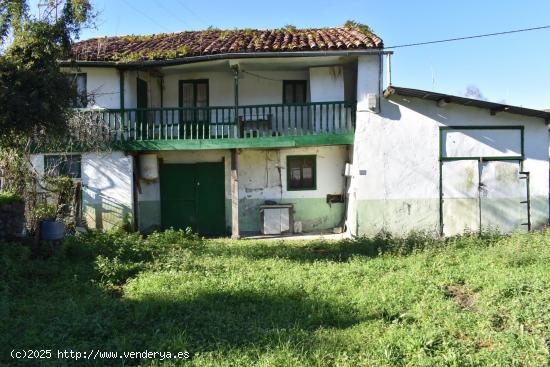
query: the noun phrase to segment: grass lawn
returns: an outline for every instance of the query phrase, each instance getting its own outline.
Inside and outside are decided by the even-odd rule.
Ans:
[[[0,365],[100,365],[281,366],[549,366],[550,320],[550,233],[517,234],[511,237],[467,236],[440,241],[417,235],[405,239],[379,238],[337,242],[279,242],[204,240],[182,232],[170,232],[141,239],[136,235],[93,233],[68,240],[48,259],[37,258],[23,245],[0,245]],[[132,359],[81,361],[57,359],[57,349],[79,351],[188,351],[194,353],[191,361]],[[54,356],[50,359],[14,362],[9,356],[12,349],[53,349]]]

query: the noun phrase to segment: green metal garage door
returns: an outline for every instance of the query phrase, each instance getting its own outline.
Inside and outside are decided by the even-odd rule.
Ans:
[[[221,235],[225,233],[224,165],[221,161],[214,163],[180,164],[161,164],[160,171],[161,215],[162,227],[166,229],[172,227],[176,229],[184,229],[188,227],[201,234],[211,236]]]

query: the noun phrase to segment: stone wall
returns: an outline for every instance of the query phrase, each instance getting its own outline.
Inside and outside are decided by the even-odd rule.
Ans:
[[[22,232],[25,220],[24,211],[25,213],[25,206],[23,202],[17,201],[8,202],[0,204],[0,242],[13,240],[17,238]]]

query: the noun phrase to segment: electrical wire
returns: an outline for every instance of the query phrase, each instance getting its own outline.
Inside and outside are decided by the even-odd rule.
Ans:
[[[162,1],[156,0],[154,0],[163,11],[172,17],[179,22],[181,22],[186,26],[190,25],[185,21],[177,16],[166,7],[162,4]]]
[[[195,12],[184,3],[183,0],[178,0],[179,5],[193,16],[198,20],[198,22],[207,27],[208,26],[205,22],[205,19],[196,14],[196,12]]]
[[[460,37],[447,39],[432,41],[421,42],[406,44],[384,47],[384,49],[391,49],[409,47],[440,43],[450,42],[464,40],[479,38],[504,35],[515,33],[525,32],[545,29],[549,29],[550,25],[546,25],[544,26],[528,28],[499,32]]]
[[[168,31],[171,31],[165,27],[165,26],[158,22],[153,18],[151,17],[146,13],[142,11],[138,8],[133,5],[128,1],[127,0],[123,0],[123,2],[127,4],[129,6],[135,11],[139,13],[148,19],[152,22],[164,29]]]
[[[243,70],[239,71],[244,74],[247,74],[253,76],[257,78],[262,79],[273,81],[283,81],[286,79],[280,79],[267,77],[257,74]]]

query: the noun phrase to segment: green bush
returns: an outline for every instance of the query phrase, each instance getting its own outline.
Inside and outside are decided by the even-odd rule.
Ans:
[[[57,208],[55,205],[46,203],[42,203],[37,205],[34,212],[34,216],[36,221],[44,220],[48,220],[55,219],[57,215]]]
[[[152,267],[159,268],[159,262],[174,263],[168,258],[179,258],[188,256],[187,250],[196,250],[204,246],[204,240],[190,230],[178,230],[170,229],[163,232],[155,232],[145,238],[138,233],[130,233],[118,228],[108,231],[92,230],[86,233],[80,234],[66,238],[64,242],[64,248],[66,256],[73,259],[88,260],[93,260],[95,267],[99,274],[101,282],[110,285],[121,285],[141,271]]]
[[[155,231],[148,236],[146,240],[148,244],[160,250],[167,246],[171,246],[181,248],[196,248],[200,247],[204,244],[204,240],[198,235],[192,232],[190,228],[183,230],[176,230],[172,228],[161,232]]]
[[[9,244],[0,242],[0,280],[7,282],[8,279],[15,279],[22,271],[26,262],[29,261],[31,253],[30,249],[26,246],[16,243],[11,243]]]
[[[122,285],[130,278],[134,276],[145,268],[145,264],[142,262],[127,262],[121,261],[118,257],[110,258],[100,255],[95,259],[95,265],[100,275],[100,281],[108,285]]]
[[[15,202],[22,202],[24,201],[22,197],[16,193],[8,191],[4,191],[0,192],[0,206],[1,206]]]
[[[453,247],[462,248],[468,246],[478,246],[489,247],[506,237],[495,231],[488,231],[483,233],[473,232],[467,232],[461,235],[443,238],[439,237],[433,233],[422,231],[414,231],[403,237],[396,237],[386,231],[382,231],[373,237],[360,237],[343,241],[341,247],[351,246],[358,250],[365,255],[374,256],[383,254],[400,255],[408,255],[424,250],[449,247]]]

